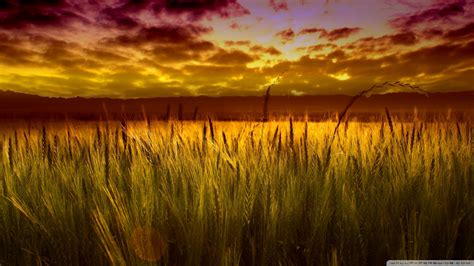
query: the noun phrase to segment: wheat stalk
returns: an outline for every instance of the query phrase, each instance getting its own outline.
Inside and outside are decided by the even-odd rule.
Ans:
[[[209,117],[211,116],[208,116],[209,127],[210,131],[211,139],[214,143],[215,142],[214,127],[212,121],[213,120]]]
[[[332,145],[334,141],[338,130],[343,119],[346,115],[351,106],[359,99],[363,96],[371,92],[375,89],[387,87],[387,86],[394,87],[398,87],[409,88],[422,93],[429,97],[429,93],[421,89],[417,86],[414,86],[408,83],[402,83],[399,81],[392,83],[386,82],[379,84],[375,84],[367,89],[363,90],[359,93],[351,98],[350,102],[346,105],[342,112],[338,116],[338,121],[331,137],[327,151],[326,159],[325,161],[329,163]]]
[[[290,117],[289,124],[290,125],[289,140],[290,147],[293,149],[294,145],[294,134],[293,121],[292,117]]]
[[[386,113],[389,126],[392,136],[394,136],[394,128],[392,118],[389,111],[387,107],[386,106],[385,111]]]
[[[265,93],[263,107],[263,115],[262,122],[268,122],[269,120],[269,113],[268,109],[270,97],[270,93],[271,87],[275,85],[277,81],[279,81],[286,71],[283,71],[267,88]]]
[[[303,139],[304,154],[305,160],[305,169],[307,172],[308,168],[309,159],[308,156],[308,121],[305,122],[305,123]]]

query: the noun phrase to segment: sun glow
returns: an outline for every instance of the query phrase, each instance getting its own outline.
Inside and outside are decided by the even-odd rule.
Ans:
[[[342,81],[348,80],[352,77],[349,74],[345,73],[338,73],[336,74],[329,74],[329,76],[335,79]]]

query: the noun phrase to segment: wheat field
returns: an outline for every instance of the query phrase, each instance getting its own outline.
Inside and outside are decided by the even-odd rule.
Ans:
[[[474,259],[474,164],[469,123],[462,122],[438,121],[428,123],[420,120],[409,122],[392,121],[390,117],[386,122],[344,122],[336,132],[334,121],[318,122],[291,121],[247,122],[192,121],[53,122],[16,124],[2,130],[0,141],[0,265],[315,265],[384,265],[387,259]]]

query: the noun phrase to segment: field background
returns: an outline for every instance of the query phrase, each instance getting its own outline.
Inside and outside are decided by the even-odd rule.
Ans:
[[[214,119],[219,120],[246,121],[250,120],[261,121],[262,117],[262,108],[265,103],[265,97],[260,96],[233,96],[211,97],[207,96],[144,98],[131,99],[91,98],[74,97],[70,98],[51,98],[0,90],[0,119],[22,119],[34,121],[41,119],[95,121],[109,119],[121,120],[125,115],[127,120],[142,120],[144,111],[150,119],[167,120],[203,120],[210,116]],[[380,121],[386,107],[393,115],[397,115],[399,120],[413,122],[413,109],[417,109],[419,113],[424,115],[423,120],[445,120],[447,110],[451,110],[451,117],[460,120],[465,120],[464,113],[469,112],[474,112],[474,92],[470,91],[421,94],[412,92],[376,94],[382,88],[375,88],[356,101],[351,107],[351,115],[357,117],[358,121]],[[335,113],[341,112],[354,96],[346,95],[313,95],[295,96],[271,95],[268,100],[268,112],[274,119],[288,120],[289,115],[298,118],[307,116],[309,121],[324,121],[335,118]],[[393,87],[386,85],[389,89]]]
[[[429,123],[415,117],[412,122],[401,123],[387,112],[381,121],[368,123],[344,121],[335,133],[336,122],[275,121],[261,122],[171,121],[167,122],[151,120],[131,121],[12,123],[3,125],[0,144],[0,264],[82,265],[86,264],[151,265],[237,265],[382,265],[389,259],[474,259],[474,241],[474,164],[469,120],[459,123],[448,114],[444,119]]]

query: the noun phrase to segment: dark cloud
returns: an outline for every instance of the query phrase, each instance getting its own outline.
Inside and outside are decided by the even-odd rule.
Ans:
[[[288,10],[288,4],[286,0],[270,0],[269,3],[270,7],[272,7],[275,12],[277,12],[283,10]]]
[[[423,37],[424,38],[429,40],[435,38],[444,36],[443,35],[443,30],[438,28],[427,28],[429,29],[424,29],[421,34]]]
[[[231,23],[229,27],[232,29],[237,30],[246,30],[250,28],[250,26],[244,25],[239,24],[235,22],[234,22],[232,23]]]
[[[410,46],[417,43],[419,41],[415,33],[409,31],[388,35],[384,35],[380,37],[368,37],[359,39],[349,44],[344,46],[345,49],[349,49],[362,55],[374,53],[384,53],[390,50],[395,46]]]
[[[434,46],[421,48],[410,52],[403,52],[374,58],[370,58],[358,53],[351,53],[341,50],[336,50],[324,56],[312,57],[306,55],[295,61],[284,61],[271,67],[263,69],[263,75],[271,77],[277,75],[283,71],[287,70],[286,74],[274,91],[275,94],[288,94],[294,89],[297,93],[312,94],[334,93],[334,89],[339,89],[345,93],[353,94],[373,83],[389,80],[406,80],[416,84],[423,85],[424,89],[431,91],[448,90],[466,90],[470,85],[466,80],[473,81],[467,75],[472,74],[472,70],[468,70],[474,63],[474,41],[463,44],[455,44],[447,43]],[[348,74],[349,80],[338,80],[331,76],[339,74]]]
[[[151,50],[148,54],[157,62],[170,63],[174,63],[193,60],[200,60],[201,58],[200,53],[195,52],[191,50],[178,49],[174,46],[157,46]]]
[[[385,79],[399,79],[408,78],[417,80],[420,74],[428,76],[440,76],[452,74],[470,66],[474,63],[474,42],[465,44],[442,44],[430,47],[425,47],[414,51],[390,55],[374,59],[370,59],[363,57],[353,58],[346,60],[339,61],[332,65],[331,71],[336,71],[342,69],[346,69],[351,76],[356,77],[370,76],[378,77]]]
[[[320,38],[324,38],[330,41],[334,41],[339,39],[346,38],[353,34],[357,33],[362,29],[357,27],[353,28],[344,27],[344,28],[335,29],[328,32],[322,32],[320,36]]]
[[[36,63],[34,58],[37,54],[20,46],[13,45],[6,43],[0,41],[0,65],[15,66],[33,65]]]
[[[10,37],[6,34],[0,34],[0,64],[10,67],[20,67],[24,66],[33,67],[45,68],[63,73],[73,74],[76,73],[86,73],[87,69],[95,69],[104,67],[104,62],[120,61],[127,60],[127,58],[114,54],[101,48],[91,49],[86,49],[75,43],[67,42],[47,37],[36,35],[24,35],[20,37]]]
[[[72,1],[60,0],[4,0],[0,2],[0,28],[7,29],[23,29],[31,27],[59,27],[63,28],[69,26],[71,22],[94,23],[106,27],[127,30],[143,27],[145,24],[138,19],[143,12],[154,12],[155,17],[159,18],[163,15],[181,15],[191,21],[195,21],[205,17],[219,16],[224,18],[244,15],[250,13],[235,0],[196,0],[192,1],[186,0],[120,0],[116,3],[112,4],[105,1],[85,0]]]
[[[402,64],[409,64],[418,69],[423,69],[423,72],[427,74],[439,74],[444,72],[455,66],[459,68],[471,66],[474,62],[474,41],[466,44],[443,44],[431,47],[422,48],[415,51],[406,53],[400,56],[400,60],[401,66],[396,66],[402,70],[406,67]]]
[[[407,45],[412,45],[416,44],[418,40],[416,36],[413,32],[403,32],[405,33],[400,33],[392,35],[389,36],[390,42],[395,45],[404,45],[409,46]]]
[[[251,62],[255,60],[256,59],[252,57],[244,52],[239,50],[236,50],[230,51],[221,50],[215,54],[208,59],[207,61],[215,64],[222,65],[244,65]]]
[[[143,24],[138,18],[139,13],[152,11],[157,18],[163,15],[184,15],[188,20],[193,21],[199,20],[205,17],[219,16],[224,18],[244,15],[250,13],[235,0],[196,0],[192,1],[186,0],[129,0],[121,2],[123,4],[113,7],[102,5],[99,20],[102,23],[107,26],[112,26],[127,30],[135,28]]]
[[[107,7],[101,11],[101,14],[99,18],[99,22],[103,22],[105,26],[112,26],[121,29],[127,30],[136,28],[140,26],[140,22],[136,19],[135,19],[128,15],[120,11],[120,9],[116,9],[110,8]]]
[[[355,27],[351,28],[347,27],[342,27],[344,28],[339,28],[329,31],[325,29],[319,28],[306,28],[301,30],[298,34],[299,35],[312,34],[317,33],[319,34],[319,38],[323,38],[328,40],[330,41],[334,41],[345,38],[349,37],[351,35],[358,33],[361,29],[362,28]]]
[[[104,39],[103,42],[110,44],[116,44],[120,45],[131,46],[154,43],[157,44],[168,44],[187,43],[191,43],[200,38],[200,36],[213,30],[211,29],[197,25],[189,24],[187,25],[166,25],[144,28],[141,29],[134,34],[125,34],[117,36],[118,37]]]
[[[62,0],[19,0],[13,1],[3,1],[0,5],[0,28],[13,30],[16,29],[25,29],[31,27],[64,27],[73,21],[87,22],[86,18],[82,16],[80,10],[75,6],[70,4],[66,1]]]
[[[207,53],[216,49],[215,45],[208,41],[201,39],[201,35],[210,31],[210,29],[194,25],[185,25],[181,26],[173,25],[166,25],[168,26],[153,27],[140,30],[136,35],[123,35],[111,40],[107,40],[106,43],[114,43],[121,46],[130,47],[145,52],[151,59],[159,62],[174,63],[193,60],[200,61]]]
[[[147,54],[151,56],[152,59],[158,62],[169,63],[175,63],[187,61],[202,61],[204,57],[216,48],[211,42],[207,41],[193,40],[188,41],[180,43],[157,44],[153,44],[151,50],[145,50]]]
[[[238,16],[249,12],[245,9],[234,0],[199,0],[195,1],[183,0],[121,0],[118,5],[110,6],[103,3],[98,3],[96,8],[101,11],[96,21],[103,26],[126,30],[130,30],[142,27],[151,27],[138,19],[141,13],[153,11],[155,17],[159,18],[163,15],[171,15],[173,16],[182,15],[193,22],[204,17],[210,17],[214,15],[225,17]]]
[[[140,13],[140,12],[151,11],[158,17],[164,14],[175,15],[183,15],[189,20],[194,21],[214,16],[218,16],[224,18],[235,17],[250,14],[250,12],[235,0],[155,0],[130,0],[126,1],[122,1],[120,5],[112,7],[103,7],[101,14],[101,19],[108,22],[126,29],[135,27],[138,22],[133,16]]]
[[[295,36],[295,35],[294,31],[290,28],[289,28],[285,30],[280,31],[274,35],[280,38],[284,41],[291,41]]]
[[[101,48],[100,47],[96,49],[86,49],[85,51],[87,55],[89,55],[95,59],[102,61],[113,62],[123,62],[128,60],[128,58],[119,54],[115,52],[106,50],[107,49]]]
[[[464,14],[465,10],[466,2],[465,0],[460,0],[448,3],[436,4],[430,8],[422,11],[420,11],[414,14],[404,15],[391,20],[389,22],[392,27],[404,29],[413,27],[419,25],[417,24],[446,20],[456,16]]]
[[[259,45],[255,45],[249,48],[251,52],[268,54],[271,55],[276,56],[281,55],[281,52],[279,50],[272,46],[270,47],[264,47]]]
[[[474,39],[474,22],[471,22],[459,28],[446,32],[446,33],[443,37],[449,40],[455,41],[457,40],[470,39]]]
[[[467,70],[459,71],[455,73],[448,73],[443,79],[439,80],[434,80],[436,81],[426,83],[425,86],[430,88],[433,91],[445,92],[460,91],[465,91],[470,88],[472,88],[472,84],[474,84],[474,70],[470,69],[471,70]]]
[[[326,43],[322,44],[314,45],[307,47],[300,47],[296,49],[300,51],[304,50],[311,53],[312,52],[318,52],[323,50],[327,48],[332,49],[334,49],[338,47],[336,44],[329,43]]]
[[[327,31],[321,28],[306,28],[304,29],[303,29],[297,34],[302,35],[307,34],[320,33],[325,32]]]
[[[7,29],[24,29],[32,26],[37,27],[64,27],[69,23],[73,21],[84,21],[85,19],[77,14],[71,11],[63,10],[20,10],[16,11],[2,14],[0,12],[0,28]]]
[[[0,11],[3,10],[11,10],[17,8],[37,8],[58,7],[62,7],[68,4],[66,0],[4,0],[0,2]]]
[[[238,3],[237,0],[196,0],[192,1],[186,0],[163,0],[159,1],[153,1],[152,6],[153,10],[159,12],[163,12],[179,14],[183,13],[188,15],[192,19],[199,19],[205,16],[217,14],[221,17],[225,17],[225,18],[250,14],[250,12],[245,8]]]
[[[246,40],[242,40],[244,41],[226,41],[225,44],[227,46],[248,46],[250,45],[250,41]]]
[[[338,60],[346,58],[346,56],[347,56],[345,52],[339,49],[334,51],[333,51],[329,53],[326,57],[329,59],[338,59]]]
[[[249,14],[249,11],[237,2],[237,0],[192,0],[194,1],[186,0],[130,0],[124,2],[122,5],[114,9],[115,12],[126,14],[136,13],[145,10],[151,10],[158,14],[164,13],[178,15],[184,15],[191,20],[197,20],[206,17],[210,17],[216,15],[224,18],[240,16]]]

